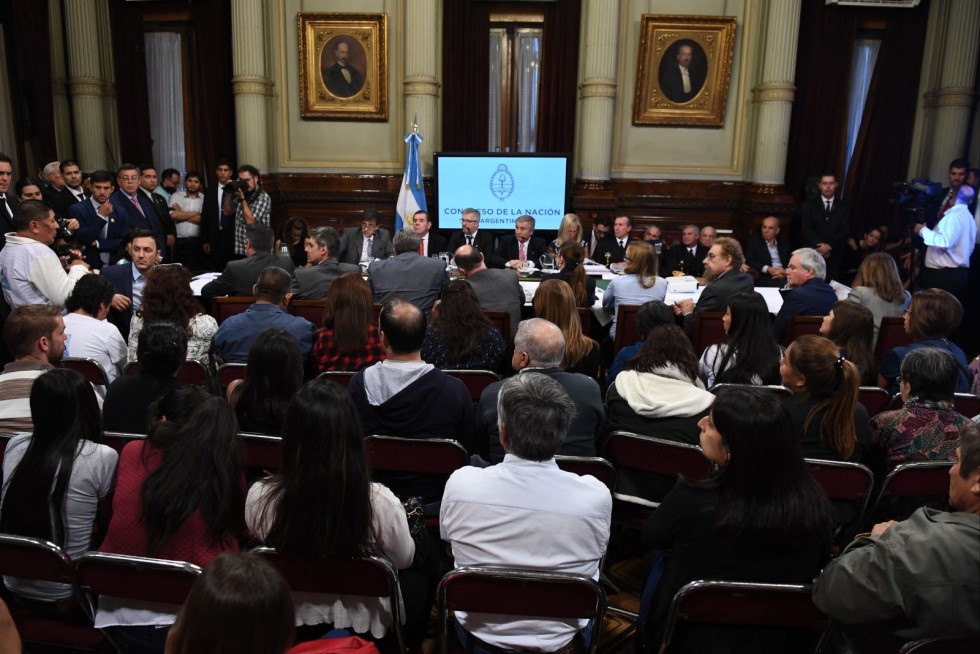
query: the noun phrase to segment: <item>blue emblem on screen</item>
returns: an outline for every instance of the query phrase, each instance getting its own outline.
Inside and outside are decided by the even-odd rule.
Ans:
[[[491,192],[498,200],[503,201],[512,195],[514,188],[514,181],[513,177],[505,164],[500,164],[492,176],[490,182],[490,188]]]

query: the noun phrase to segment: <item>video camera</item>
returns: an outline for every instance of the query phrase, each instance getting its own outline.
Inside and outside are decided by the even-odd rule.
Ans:
[[[942,198],[942,184],[932,181],[928,178],[916,178],[909,182],[901,181],[893,183],[889,203],[898,204],[908,223],[924,223],[937,214]]]

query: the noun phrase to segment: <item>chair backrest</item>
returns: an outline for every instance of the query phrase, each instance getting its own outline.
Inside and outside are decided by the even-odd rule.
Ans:
[[[591,338],[592,328],[592,321],[593,315],[591,307],[577,307],[577,311],[581,325],[581,330],[584,336]]]
[[[867,410],[870,418],[882,412],[888,410],[891,398],[886,390],[878,387],[866,386],[860,386],[859,391],[858,400]]]
[[[232,381],[245,379],[247,364],[243,363],[225,363],[218,367],[217,373],[218,375],[218,381],[222,388],[227,387]]]
[[[683,473],[687,478],[700,479],[710,471],[710,465],[703,455],[700,447],[694,445],[626,432],[617,431],[610,434],[606,447],[606,458],[617,468],[626,468],[672,476]]]
[[[469,464],[469,458],[464,447],[458,441],[447,439],[409,438],[379,435],[372,435],[365,438],[365,454],[372,469],[377,470],[449,475],[456,470]]]
[[[449,641],[448,619],[450,611],[461,611],[556,619],[590,619],[593,624],[591,641],[587,645],[587,651],[592,654],[596,651],[606,603],[605,593],[596,581],[584,575],[508,568],[463,567],[447,573],[439,584],[437,595],[443,654],[448,651]]]
[[[674,596],[665,629],[661,652],[667,647],[678,622],[795,628],[807,628],[826,627],[830,619],[813,604],[810,587],[801,585],[715,581],[693,581],[682,587]]]
[[[462,370],[446,369],[443,372],[459,379],[464,383],[474,402],[478,402],[485,388],[495,382],[500,381],[500,376],[493,372],[488,370]]]
[[[911,642],[904,644],[897,654],[960,654],[971,651],[980,651],[980,638],[938,638]]]
[[[63,549],[52,542],[43,539],[5,534],[0,534],[0,575],[18,576],[28,579],[75,585],[75,578],[71,559]]]
[[[606,485],[610,491],[614,491],[616,475],[614,466],[604,458],[566,455],[555,455],[556,462],[560,469],[580,475],[591,475]]]
[[[925,506],[938,503],[944,505],[948,502],[949,480],[949,471],[953,464],[949,461],[936,461],[899,464],[886,477],[864,524],[865,527],[875,522],[887,519],[904,519],[920,506]]]
[[[483,314],[501,334],[505,342],[511,341],[511,317],[509,312],[503,311],[494,311],[483,309]]]
[[[956,411],[965,416],[972,418],[980,414],[980,397],[967,393],[954,393],[953,403]]]
[[[119,432],[105,431],[103,440],[104,444],[113,448],[116,452],[121,454],[123,447],[130,442],[135,441],[142,441],[148,437],[144,434],[139,434],[124,432]]]
[[[297,299],[291,301],[289,309],[293,315],[304,318],[315,325],[319,330],[323,325],[323,310],[327,303],[326,299],[303,300]]]
[[[793,396],[793,392],[788,387],[780,385],[757,385],[745,384],[723,383],[718,383],[707,390],[715,395],[719,389],[730,387],[756,389],[766,390],[776,394],[779,399],[785,399]]]
[[[228,296],[226,297],[214,297],[211,302],[212,314],[219,325],[226,319],[232,316],[246,311],[255,301],[254,297],[250,296]]]
[[[804,335],[819,335],[819,330],[823,320],[823,316],[805,316],[798,315],[790,317],[785,331],[783,344],[786,346],[790,345],[797,337]]]
[[[190,359],[183,362],[177,376],[180,381],[185,384],[203,387],[209,390],[213,388],[211,375],[207,367],[199,361],[194,359]]]
[[[879,329],[874,351],[874,358],[877,365],[880,365],[887,353],[895,348],[912,343],[913,339],[906,331],[904,325],[904,316],[887,316],[882,318]]]
[[[109,382],[107,373],[99,362],[91,358],[79,357],[65,357],[59,363],[55,364],[58,367],[74,370],[82,374],[86,380],[95,385],[108,386]]]
[[[872,493],[874,477],[870,469],[859,463],[832,461],[806,458],[805,463],[811,476],[823,490],[829,500],[849,502],[853,505],[854,510],[846,524],[840,524],[838,542],[849,541],[866,509]]]
[[[139,371],[139,365],[138,361],[129,361],[124,368],[123,374],[126,376],[134,376],[138,375]]]
[[[238,437],[241,444],[243,461],[246,468],[257,468],[269,471],[278,471],[282,464],[282,439],[278,436],[239,432]]]
[[[192,563],[90,551],[79,555],[73,563],[80,587],[91,595],[105,595],[127,599],[178,605],[183,604],[193,584],[203,569]]]
[[[321,373],[317,377],[317,379],[326,379],[337,383],[346,388],[348,385],[352,377],[357,374],[356,372],[344,371],[326,371]]]
[[[616,331],[614,347],[614,352],[618,353],[621,348],[627,345],[632,345],[640,340],[640,335],[636,320],[636,314],[642,305],[630,305],[622,304],[618,307],[616,319]]]
[[[726,335],[724,328],[723,319],[725,312],[710,311],[701,311],[694,314],[694,321],[692,342],[696,354],[699,358],[708,346],[713,343],[725,339]]]

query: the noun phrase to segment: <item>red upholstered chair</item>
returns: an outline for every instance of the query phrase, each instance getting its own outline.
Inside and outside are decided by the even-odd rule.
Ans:
[[[972,418],[980,413],[980,397],[967,393],[955,393],[953,397],[953,404],[956,411],[964,416]],[[889,410],[901,409],[904,405],[904,401],[900,393],[896,393],[891,399],[888,406]]]
[[[692,342],[696,354],[699,358],[708,346],[713,343],[727,338],[722,320],[726,312],[704,311],[694,313],[694,322]]]
[[[142,434],[129,433],[125,432],[114,432],[106,431],[104,434],[104,443],[120,453],[125,445],[133,441],[141,441],[146,439],[146,435]]]
[[[875,364],[880,365],[884,357],[888,352],[896,347],[909,344],[913,342],[912,337],[905,331],[904,322],[904,317],[901,316],[883,317],[879,327],[878,336],[875,346],[874,354]]]
[[[757,385],[743,384],[719,383],[711,387],[708,391],[715,393],[722,388],[733,387],[755,388],[769,391],[777,395],[781,399],[792,397],[793,393],[789,388],[781,385]]]
[[[888,410],[891,398],[885,390],[878,387],[866,386],[859,387],[858,401],[867,409],[869,418],[874,416],[884,411]]]
[[[511,317],[509,313],[505,311],[500,311],[482,310],[484,315],[501,334],[505,342],[511,342]]]
[[[327,303],[326,299],[306,300],[291,300],[290,307],[290,312],[294,315],[304,318],[315,325],[319,330],[323,325],[323,310]]]
[[[584,336],[591,338],[593,313],[591,307],[577,307],[577,311],[581,324],[581,329]]]
[[[954,463],[948,461],[922,462],[899,464],[886,477],[879,493],[867,515],[863,527],[868,529],[876,523],[892,519],[901,520],[906,518],[919,506],[932,506],[936,508],[944,508],[948,503],[949,479],[949,470]]]
[[[606,485],[612,493],[615,488],[615,469],[611,463],[604,458],[566,455],[555,455],[556,462],[560,469],[580,475],[591,475]]]
[[[346,388],[348,386],[350,379],[357,373],[346,371],[326,371],[321,373],[316,377],[319,379],[326,379],[337,383]]]
[[[791,316],[787,324],[783,345],[788,346],[798,337],[804,335],[819,335],[819,329],[823,321],[823,316]]]
[[[99,362],[91,358],[75,357],[66,357],[54,365],[58,367],[74,370],[82,374],[86,380],[95,385],[108,386],[109,382],[107,373]]]
[[[239,380],[244,380],[247,367],[246,363],[225,363],[218,367],[217,373],[218,375],[218,381],[222,389],[226,388],[232,381]]]
[[[805,463],[811,476],[821,487],[829,500],[849,503],[854,507],[847,520],[836,525],[835,540],[838,546],[845,546],[855,534],[869,502],[874,480],[871,470],[859,463],[841,462],[806,458]]]
[[[442,372],[460,379],[466,386],[474,402],[478,402],[484,389],[488,386],[500,380],[500,376],[492,371],[486,370],[457,370],[447,369]]]
[[[227,318],[245,311],[255,301],[253,297],[249,296],[228,296],[212,298],[212,314],[219,325]]]
[[[616,331],[614,347],[614,352],[618,353],[623,346],[632,345],[640,341],[640,335],[636,321],[636,314],[642,305],[628,305],[622,304],[618,306],[616,321]]]
[[[282,463],[282,438],[277,436],[239,432],[238,437],[241,443],[244,464],[246,468],[256,468],[271,472],[280,470]]]
[[[209,391],[213,391],[214,386],[211,375],[207,367],[199,361],[193,360],[186,360],[182,363],[177,375],[179,380],[185,384],[199,386]],[[124,375],[129,376],[136,376],[139,372],[139,361],[133,361],[128,363],[124,370]]]

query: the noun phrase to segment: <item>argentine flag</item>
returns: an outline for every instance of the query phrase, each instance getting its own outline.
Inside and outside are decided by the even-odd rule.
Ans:
[[[395,232],[400,231],[417,211],[427,211],[419,153],[419,145],[423,139],[417,131],[413,130],[403,138],[410,145],[402,184],[396,204]]]

